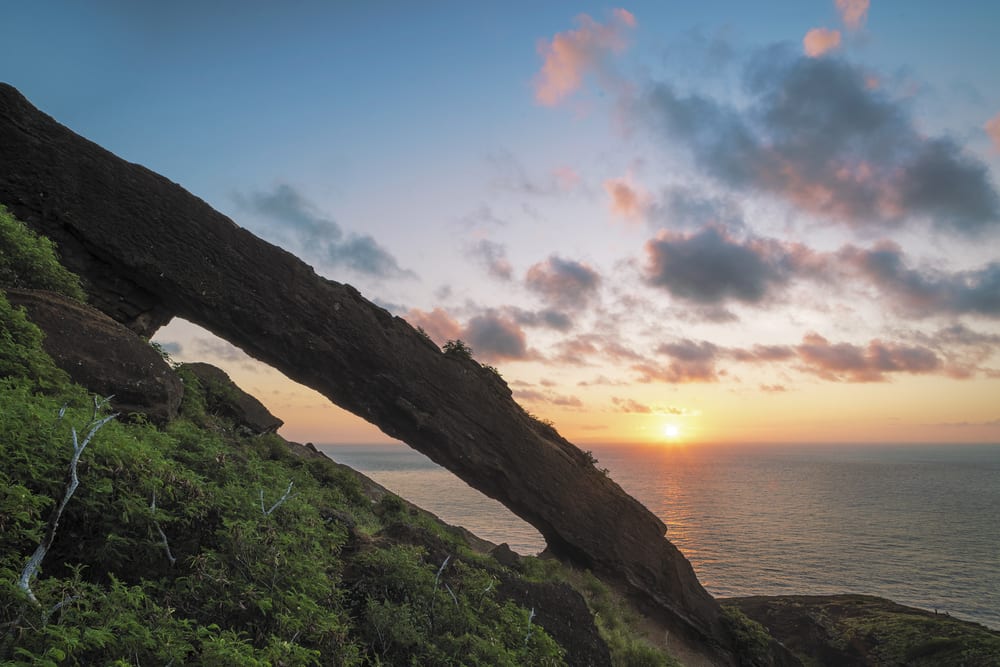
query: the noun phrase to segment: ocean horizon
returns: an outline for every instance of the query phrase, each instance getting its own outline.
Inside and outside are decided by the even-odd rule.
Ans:
[[[899,444],[653,445],[586,445],[618,484],[657,515],[667,526],[666,535],[688,558],[705,588],[716,597],[766,595],[859,593],[880,596],[905,604],[937,611],[1000,629],[1000,464],[1000,444]],[[520,554],[536,554],[546,546],[539,533],[496,501],[485,496],[405,444],[316,445],[332,459],[352,467],[451,524],[460,525],[489,541],[507,544]]]

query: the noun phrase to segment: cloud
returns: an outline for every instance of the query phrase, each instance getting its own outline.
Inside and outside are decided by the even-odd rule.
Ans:
[[[429,312],[418,309],[411,309],[404,317],[412,326],[422,328],[438,346],[450,340],[462,340],[471,347],[475,358],[480,361],[489,362],[534,358],[536,355],[527,349],[525,333],[515,321],[493,310],[489,310],[474,316],[463,326],[442,308],[436,308]]]
[[[988,135],[996,151],[1000,152],[1000,112],[984,124],[984,128]]]
[[[624,362],[642,360],[641,356],[621,343],[615,335],[604,335],[589,333],[561,340],[556,346],[557,353],[556,360],[562,363],[584,366],[589,364],[591,360],[599,357],[616,364]]]
[[[662,191],[659,203],[651,205],[648,217],[655,225],[669,228],[702,227],[708,224],[734,231],[740,231],[746,227],[740,205],[732,199],[724,196],[708,195],[696,189],[682,186],[669,186]]]
[[[674,406],[652,406],[641,403],[630,398],[611,397],[611,401],[619,410],[626,413],[643,414],[654,414],[680,416],[694,416],[700,414],[698,411],[692,411],[686,408]]]
[[[576,20],[578,28],[555,34],[551,41],[541,41],[537,48],[544,61],[541,69],[534,79],[535,100],[539,103],[546,106],[554,106],[579,88],[585,75],[591,73],[601,74],[606,68],[608,59],[612,54],[622,52],[627,45],[626,33],[637,25],[635,18],[628,10],[614,9],[608,24],[598,23],[587,15],[581,15]]]
[[[531,404],[545,403],[562,407],[579,408],[583,407],[583,401],[576,396],[559,394],[551,391],[541,391],[533,389],[519,389],[514,390],[514,397],[520,402]]]
[[[610,209],[613,215],[629,220],[636,220],[644,217],[649,206],[649,195],[629,182],[629,178],[607,179],[603,182],[604,188],[610,199]]]
[[[893,374],[902,373],[918,375],[941,374],[957,378],[971,378],[977,371],[992,376],[994,370],[979,368],[980,364],[994,353],[1000,342],[1000,336],[977,333],[957,324],[931,336],[918,335],[913,342],[873,339],[863,345],[846,342],[834,343],[816,333],[808,333],[798,345],[756,345],[750,348],[727,348],[702,340],[681,339],[660,345],[656,351],[669,359],[665,365],[647,361],[632,366],[642,382],[665,382],[674,384],[698,382],[716,382],[729,373],[719,365],[726,361],[760,364],[791,364],[793,369],[833,382],[885,382]],[[787,390],[783,385],[762,385],[761,391],[776,392]]]
[[[393,256],[383,248],[369,235],[345,234],[337,223],[326,217],[294,188],[286,184],[279,184],[270,192],[252,192],[248,195],[236,194],[235,201],[241,209],[282,224],[277,228],[269,226],[262,231],[292,245],[295,251],[331,267],[346,267],[362,274],[385,278],[415,277],[413,272],[401,269]]]
[[[525,278],[527,288],[539,294],[551,304],[561,308],[578,309],[588,304],[596,295],[601,282],[600,276],[597,271],[585,264],[553,255],[546,260],[530,267]]]
[[[950,273],[931,269],[918,270],[907,266],[906,258],[900,247],[893,242],[882,241],[868,251],[848,245],[836,254],[837,259],[845,266],[867,279],[891,298],[895,309],[917,317],[943,314],[960,315],[971,314],[994,318],[1000,317],[1000,262],[992,262],[977,270],[969,270]]]
[[[542,327],[565,332],[572,328],[572,319],[564,312],[554,309],[545,309],[538,311],[530,311],[514,307],[507,307],[502,310],[508,314],[519,324],[525,326]]]
[[[730,300],[753,304],[763,301],[774,290],[785,285],[792,278],[798,262],[798,254],[806,252],[802,247],[786,245],[774,240],[754,239],[747,242],[739,242],[722,229],[712,226],[707,226],[695,233],[675,233],[664,231],[646,244],[647,262],[643,276],[648,284],[667,290],[672,296],[703,305],[717,304]]]
[[[808,31],[803,39],[803,49],[805,54],[810,57],[815,58],[823,55],[838,48],[841,43],[841,33],[837,30],[833,30],[825,28],[815,28]]]
[[[221,339],[215,338],[196,338],[192,340],[193,346],[193,356],[198,357],[203,357],[220,361],[229,362],[245,362],[251,359],[248,355],[239,348]]]
[[[675,142],[688,147],[698,167],[718,181],[735,189],[770,193],[807,212],[857,228],[893,229],[912,216],[928,220],[937,228],[971,236],[999,227],[1000,199],[984,164],[947,137],[926,137],[913,126],[907,106],[884,91],[867,87],[871,73],[836,58],[812,58],[797,56],[777,46],[760,52],[745,68],[743,82],[750,99],[746,106],[734,107],[699,94],[681,94],[670,83],[651,84],[638,107],[641,116]]]
[[[470,319],[463,333],[463,338],[471,345],[476,358],[488,361],[522,359],[528,358],[525,334],[515,322],[495,314],[483,314]]]
[[[448,341],[463,338],[463,330],[460,324],[445,311],[440,308],[436,308],[429,312],[418,309],[410,309],[403,318],[413,326],[424,330],[431,339],[440,346]]]
[[[498,243],[483,238],[470,249],[470,254],[484,265],[490,275],[501,280],[510,281],[512,277],[512,267],[506,256],[506,247]]]
[[[864,23],[866,19],[870,4],[870,0],[836,0],[835,4],[842,20],[847,27],[852,30],[858,30]]]
[[[886,380],[885,374],[902,372],[914,374],[925,374],[940,370],[943,365],[941,360],[931,349],[920,346],[909,346],[873,340],[865,347],[844,343],[833,344],[818,334],[812,333],[806,335],[796,350],[804,371],[813,373],[827,380],[855,382],[878,382]]]
[[[721,349],[708,341],[697,342],[687,338],[676,342],[661,344],[656,351],[668,357],[670,361],[664,366],[647,362],[632,366],[633,370],[639,371],[641,382],[661,381],[675,384],[718,381],[719,373],[716,368],[716,361]]]

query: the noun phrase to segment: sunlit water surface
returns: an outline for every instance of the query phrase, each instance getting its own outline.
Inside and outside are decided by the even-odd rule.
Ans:
[[[847,446],[693,447],[593,447],[599,462],[623,488],[647,506],[667,524],[667,536],[687,556],[708,591],[717,596],[853,593],[880,595],[905,604],[943,611],[1000,629],[1000,445],[892,446]],[[505,542],[520,553],[536,553],[545,547],[540,535],[497,502],[485,497],[418,453],[402,445],[338,446],[321,447],[331,458],[360,470],[391,490],[453,524],[462,525],[491,542]]]

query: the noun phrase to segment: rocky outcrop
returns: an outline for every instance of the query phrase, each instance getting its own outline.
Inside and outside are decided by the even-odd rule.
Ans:
[[[111,396],[111,406],[121,414],[144,413],[152,422],[163,423],[176,416],[183,393],[183,386],[170,367],[156,350],[136,334],[98,310],[57,293],[38,290],[6,289],[6,297],[10,303],[24,308],[30,320],[44,332],[43,347],[56,364],[66,372],[74,382],[101,396]]]
[[[233,422],[237,427],[255,434],[274,433],[283,425],[283,421],[271,414],[260,401],[237,386],[223,370],[208,363],[184,363],[180,368],[191,372],[200,383],[204,392],[207,410],[212,413],[216,413]]]
[[[83,278],[92,304],[146,337],[175,315],[195,322],[421,452],[532,524],[546,539],[550,552],[621,582],[675,633],[712,648],[714,661],[731,663],[730,640],[720,620],[720,607],[701,586],[687,560],[664,536],[665,524],[597,469],[588,457],[551,428],[538,423],[516,404],[507,385],[489,370],[459,355],[446,355],[403,320],[374,305],[348,285],[324,279],[292,255],[257,238],[179,186],[141,166],[128,163],[65,128],[35,108],[13,88],[0,83],[0,202],[35,230],[55,240],[65,264]]]

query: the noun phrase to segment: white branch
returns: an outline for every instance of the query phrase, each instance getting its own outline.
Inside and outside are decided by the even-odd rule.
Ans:
[[[27,562],[19,578],[18,585],[27,595],[32,602],[39,604],[30,586],[31,579],[37,574],[42,562],[53,542],[63,511],[79,485],[77,470],[80,458],[84,450],[98,430],[110,421],[117,417],[116,413],[97,420],[97,412],[109,399],[105,399],[99,403],[95,395],[94,400],[94,419],[91,423],[91,427],[84,440],[80,442],[75,428],[71,428],[72,442],[74,452],[69,464],[70,480],[64,492],[63,498],[49,519],[45,535],[43,539]],[[64,414],[65,408],[60,413],[60,418]]]

